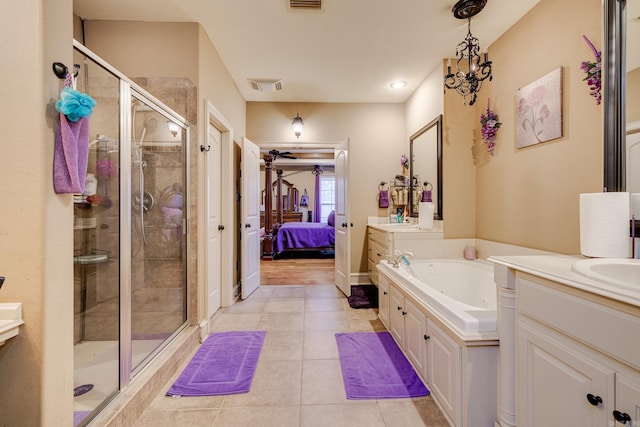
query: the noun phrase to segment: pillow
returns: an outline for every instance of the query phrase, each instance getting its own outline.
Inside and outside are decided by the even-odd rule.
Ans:
[[[328,225],[331,226],[335,226],[335,211],[331,211],[331,212],[328,217],[327,222]]]

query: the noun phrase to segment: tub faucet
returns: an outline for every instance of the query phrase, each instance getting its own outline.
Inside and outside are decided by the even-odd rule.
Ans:
[[[392,265],[395,269],[399,267],[399,262],[401,261],[405,263],[406,265],[410,265],[411,264],[408,258],[413,258],[414,254],[411,252],[406,251],[402,252],[400,250],[396,250],[395,252],[395,256],[391,257],[390,261]]]

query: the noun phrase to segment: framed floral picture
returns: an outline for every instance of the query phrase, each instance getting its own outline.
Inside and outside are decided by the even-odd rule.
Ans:
[[[516,148],[522,148],[562,137],[562,67],[559,68],[518,90],[516,96]]]

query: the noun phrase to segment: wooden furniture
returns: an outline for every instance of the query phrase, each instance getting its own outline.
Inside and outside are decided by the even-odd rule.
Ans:
[[[283,212],[283,221],[280,223],[295,222],[302,222],[302,218],[303,212]],[[260,227],[265,227],[265,212],[260,212]],[[274,224],[278,223],[277,218],[277,211],[272,211],[271,223]]]
[[[292,221],[296,218],[302,219],[302,213],[297,211],[298,196],[299,192],[292,184],[282,178],[283,170],[276,170],[277,180],[272,182],[273,156],[269,154],[263,156],[265,163],[265,183],[271,182],[271,185],[265,185],[265,189],[262,192],[262,203],[264,207],[264,212],[273,212],[272,206],[273,194],[277,195],[275,199],[276,203],[275,217],[261,213],[261,225],[265,230],[262,247],[262,258],[271,259],[275,256],[275,247],[274,242],[275,234],[274,225],[286,223],[284,217],[287,212],[288,219]],[[286,192],[283,192],[283,186],[286,187]]]

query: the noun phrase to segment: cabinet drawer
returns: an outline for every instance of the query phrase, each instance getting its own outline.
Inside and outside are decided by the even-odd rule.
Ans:
[[[636,369],[640,369],[640,353],[638,349],[637,339],[640,334],[640,308],[637,316],[581,297],[563,292],[550,286],[542,279],[536,279],[530,276],[519,276],[517,284],[518,302],[518,311],[523,314],[602,351],[612,357],[628,364]]]
[[[390,234],[385,231],[375,229],[374,232],[374,239],[378,245],[383,246],[381,247],[387,248],[389,242]]]

